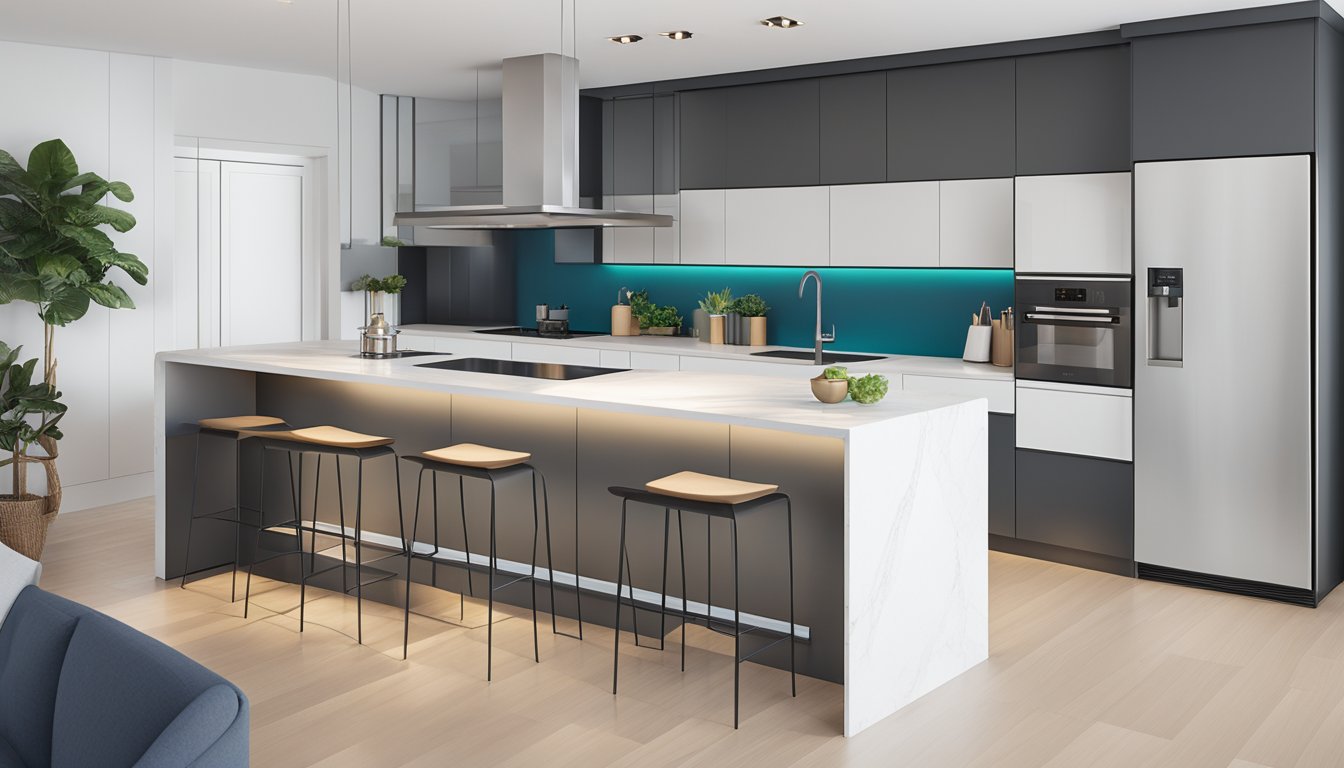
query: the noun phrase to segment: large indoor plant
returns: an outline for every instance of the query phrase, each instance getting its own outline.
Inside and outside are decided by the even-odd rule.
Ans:
[[[45,382],[33,382],[33,376],[38,360],[33,358],[21,363],[17,362],[22,347],[12,349],[0,341],[0,447],[7,455],[0,459],[0,467],[10,466],[15,492],[10,498],[0,497],[0,542],[34,560],[39,558],[45,540],[46,528],[59,505],[60,487],[53,463],[45,457],[33,458],[28,451],[36,444],[53,445],[61,436],[58,424],[67,407],[60,402],[60,392]],[[47,496],[38,496],[27,493],[24,471],[26,463],[42,463],[47,472]]]
[[[0,305],[22,300],[34,304],[43,326],[42,383],[55,392],[57,364],[54,349],[55,330],[83,317],[93,303],[114,309],[135,307],[131,298],[123,289],[106,278],[116,268],[142,286],[148,281],[148,268],[136,256],[119,251],[105,228],[124,233],[136,225],[131,213],[101,204],[108,193],[124,203],[133,200],[132,190],[124,183],[106,180],[91,172],[80,173],[74,154],[60,139],[40,143],[30,152],[26,169],[7,152],[0,150]],[[54,465],[57,456],[55,436],[48,430],[35,438],[44,455],[27,454],[29,461],[16,463],[14,494],[8,500],[20,499],[26,490],[26,464],[32,462],[43,463],[49,480],[46,513],[32,524],[44,527],[59,508],[59,482]],[[43,413],[38,429],[56,416]]]

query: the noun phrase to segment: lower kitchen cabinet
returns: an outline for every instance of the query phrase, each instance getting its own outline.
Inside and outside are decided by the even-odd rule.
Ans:
[[[1012,537],[1016,535],[1015,448],[1015,416],[1005,414],[989,413],[989,449],[988,454],[989,477],[988,490],[989,500],[988,525],[989,533],[993,535]]]
[[[1015,460],[1016,538],[1132,562],[1134,537],[1134,476],[1132,463],[1087,457],[1018,449]]]

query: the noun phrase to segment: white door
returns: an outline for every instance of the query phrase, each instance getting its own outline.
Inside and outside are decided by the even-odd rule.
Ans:
[[[225,346],[297,341],[302,338],[303,172],[302,167],[226,162],[220,164],[220,343]]]
[[[305,244],[304,207],[309,188],[306,167],[298,165],[177,158],[175,170],[176,213],[175,252],[179,255],[175,271],[175,345],[180,348],[257,344],[300,340],[303,335],[304,300],[303,269]]]

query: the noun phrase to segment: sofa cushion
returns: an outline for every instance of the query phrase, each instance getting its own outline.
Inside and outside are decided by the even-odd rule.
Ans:
[[[22,760],[12,746],[2,738],[0,738],[0,766],[6,766],[6,768],[26,768],[26,764]]]
[[[92,612],[81,619],[70,640],[57,691],[53,725],[51,764],[53,768],[82,768],[86,766],[131,766],[144,754],[175,718],[205,691],[226,681],[169,647],[106,616]]]
[[[20,592],[27,586],[38,584],[41,572],[41,565],[0,543],[0,624],[4,623],[7,613]]]
[[[5,622],[0,625],[0,692],[0,742],[5,742],[27,766],[47,766],[50,762],[54,712],[63,659],[79,619],[93,612],[89,609],[31,586],[23,590],[15,601]]]
[[[158,737],[136,764],[134,768],[170,768],[191,765],[227,732],[231,723],[238,717],[242,702],[234,688],[222,682],[204,691],[181,712]],[[241,764],[246,764],[246,752],[244,748]]]

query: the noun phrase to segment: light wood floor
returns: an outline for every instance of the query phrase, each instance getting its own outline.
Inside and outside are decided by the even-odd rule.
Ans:
[[[839,738],[841,689],[801,677],[798,699],[789,699],[787,673],[750,664],[743,667],[743,720],[740,732],[731,729],[731,669],[719,636],[692,629],[687,673],[680,674],[675,643],[664,653],[623,646],[621,696],[610,695],[611,631],[591,626],[585,643],[542,633],[542,664],[532,663],[530,623],[514,617],[496,624],[495,683],[485,684],[483,610],[467,603],[468,630],[422,617],[412,621],[411,661],[400,661],[400,612],[385,606],[365,611],[365,647],[354,644],[354,600],[310,590],[307,631],[297,632],[297,588],[265,582],[248,621],[241,618],[242,603],[229,603],[227,575],[177,589],[152,577],[152,504],[140,501],[60,516],[54,523],[46,553],[43,587],[100,609],[176,647],[240,685],[252,701],[252,754],[256,766],[899,766],[1344,766],[1344,598],[1337,594],[1313,610],[1116,577],[997,553],[991,553],[991,659],[852,740]],[[444,612],[457,616],[454,598],[441,600]],[[425,589],[416,605],[436,599]]]

